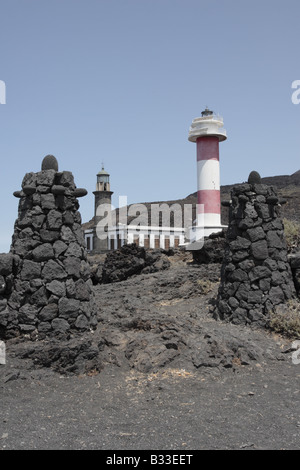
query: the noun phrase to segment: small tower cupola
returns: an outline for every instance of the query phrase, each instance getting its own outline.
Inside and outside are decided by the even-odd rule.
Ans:
[[[97,174],[97,178],[96,191],[110,191],[109,173],[108,173],[104,170],[104,166],[102,164],[102,170]]]

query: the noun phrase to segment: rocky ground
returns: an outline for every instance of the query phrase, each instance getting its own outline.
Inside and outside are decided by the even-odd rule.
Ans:
[[[172,449],[176,450],[201,449],[295,449],[299,447],[300,433],[299,399],[300,385],[300,365],[292,362],[291,340],[279,336],[264,329],[257,329],[214,320],[212,312],[219,284],[220,264],[193,264],[189,255],[177,254],[160,259],[157,269],[144,265],[141,272],[118,282],[97,284],[93,287],[98,307],[99,324],[97,330],[66,342],[13,340],[7,342],[7,364],[0,366],[1,411],[0,426],[0,449]],[[97,276],[101,279],[101,269]]]

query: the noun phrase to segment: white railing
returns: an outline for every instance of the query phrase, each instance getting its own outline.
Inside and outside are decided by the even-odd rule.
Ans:
[[[202,116],[194,119],[194,121],[208,121],[212,120],[222,122],[223,124],[223,117],[219,115],[214,114],[212,115]]]

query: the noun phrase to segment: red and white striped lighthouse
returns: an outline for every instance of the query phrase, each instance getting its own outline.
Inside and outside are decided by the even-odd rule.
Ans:
[[[223,141],[227,139],[226,132],[223,126],[223,119],[215,114],[207,108],[202,113],[201,118],[195,118],[192,123],[189,132],[188,140],[197,144],[197,198],[198,206],[196,226],[203,227],[202,235],[208,236],[212,233],[219,232],[224,226],[221,225],[220,177],[219,158],[219,142]]]

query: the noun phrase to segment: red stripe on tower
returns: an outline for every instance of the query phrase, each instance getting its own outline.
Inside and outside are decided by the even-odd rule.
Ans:
[[[197,192],[198,212],[200,214],[205,213],[220,214],[220,191],[216,190],[200,190]]]
[[[206,160],[210,159],[219,161],[219,141],[218,137],[214,136],[207,136],[205,137],[199,137],[197,140],[197,161],[202,160]]]

